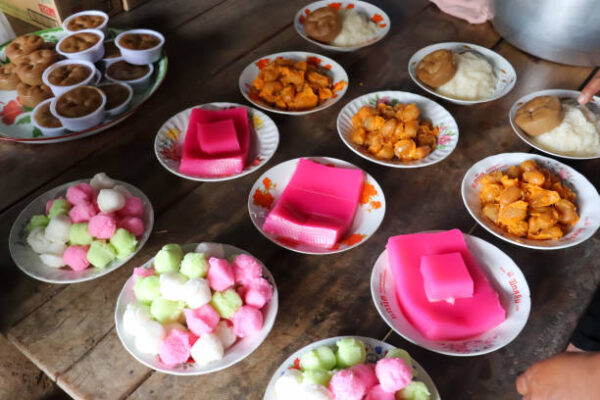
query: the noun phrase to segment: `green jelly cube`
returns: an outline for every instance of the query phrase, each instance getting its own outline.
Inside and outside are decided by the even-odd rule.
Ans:
[[[336,358],[335,354],[331,348],[326,346],[322,346],[311,350],[303,354],[300,359],[300,365],[303,370],[325,370],[327,371],[333,369],[336,365]]]
[[[69,202],[65,199],[60,199],[60,198],[54,200],[49,210],[48,217],[51,219],[58,215],[64,214],[66,215],[71,208],[71,206]]]
[[[49,224],[49,220],[51,220],[45,215],[33,215],[30,220],[25,229],[27,232],[31,232],[33,230],[38,227],[45,227]]]
[[[178,271],[183,255],[183,253],[180,246],[175,244],[167,244],[157,253],[154,259],[154,267],[157,273],[160,274],[167,272],[174,271]]]
[[[110,243],[114,246],[117,252],[117,258],[123,259],[128,257],[135,252],[137,243],[135,236],[125,229],[119,228],[110,239]]]
[[[166,250],[174,252],[178,254],[180,259],[183,257],[183,251],[180,245],[176,244],[167,244],[162,247],[163,250]]]
[[[223,292],[215,292],[212,297],[210,303],[213,307],[219,314],[223,318],[227,319],[231,319],[235,313],[242,305],[242,300],[238,294],[234,289],[228,289]]]
[[[388,358],[398,358],[402,359],[406,362],[408,366],[411,366],[413,373],[413,377],[417,377],[417,371],[414,364],[412,363],[412,359],[408,352],[402,349],[398,348],[394,348],[387,353],[385,357]]]
[[[363,341],[353,338],[345,338],[340,340],[336,343],[338,347],[336,356],[337,362],[337,366],[341,368],[347,368],[357,364],[364,363],[366,359],[366,352]]]
[[[153,318],[154,318],[162,324],[176,322],[180,319],[183,314],[185,303],[180,301],[174,301],[166,299],[161,296],[158,296],[153,300],[150,308],[150,312]]]
[[[95,267],[100,268],[104,268],[116,258],[116,251],[112,245],[108,243],[101,241],[93,241],[91,244],[87,253],[87,260]]]
[[[69,240],[70,244],[77,245],[88,245],[92,243],[93,239],[91,235],[89,235],[88,227],[88,223],[75,223],[71,225],[69,232]]]
[[[413,381],[404,388],[398,392],[401,397],[395,397],[400,399],[409,400],[429,400],[431,395],[427,387],[423,382],[417,381]]]
[[[209,266],[206,257],[205,253],[195,253],[191,252],[186,254],[181,262],[180,273],[184,275],[189,279],[198,278],[205,278],[207,274]]]
[[[156,298],[160,296],[160,281],[158,276],[151,276],[138,278],[134,286],[134,292],[139,302],[146,303],[150,303]]]
[[[303,382],[307,382],[311,384],[321,385],[328,386],[332,376],[331,372],[326,370],[320,369],[312,369],[303,371]]]

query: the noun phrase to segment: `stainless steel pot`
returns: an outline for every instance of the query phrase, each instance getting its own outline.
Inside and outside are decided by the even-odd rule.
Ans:
[[[494,14],[493,25],[502,37],[517,47],[529,53],[544,59],[571,65],[590,66],[600,65],[600,0],[492,0],[492,9]]]

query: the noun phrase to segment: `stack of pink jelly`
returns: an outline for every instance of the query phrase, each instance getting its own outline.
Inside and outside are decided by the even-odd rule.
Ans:
[[[395,282],[398,300],[405,315],[414,326],[429,340],[461,340],[481,334],[495,327],[504,321],[506,317],[505,311],[500,303],[498,295],[467,248],[462,232],[456,229],[437,233],[425,233],[402,235],[389,238],[387,246],[389,263]]]
[[[313,246],[325,248],[331,248],[343,237],[352,225],[364,183],[364,175],[363,170],[323,165],[306,159],[300,159],[293,175],[273,209],[269,213],[263,226],[264,231],[288,240]]]
[[[241,173],[247,161],[250,143],[250,132],[247,111],[243,106],[221,110],[209,110],[198,108],[192,110],[182,151],[182,155],[179,172],[189,175],[203,177],[213,177],[226,176]]]

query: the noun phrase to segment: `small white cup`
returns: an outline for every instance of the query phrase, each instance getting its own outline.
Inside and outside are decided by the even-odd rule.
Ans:
[[[53,94],[57,97],[70,90],[76,87],[91,84],[97,84],[101,78],[101,73],[96,68],[94,64],[88,61],[82,60],[63,60],[53,64],[44,70],[42,77],[42,81],[52,90]],[[90,68],[91,74],[84,80],[76,84],[68,86],[64,86],[54,85],[48,81],[48,77],[51,72],[57,68],[64,65],[69,65],[72,64],[79,64]]]
[[[129,92],[127,99],[120,105],[112,109],[105,109],[107,117],[113,117],[118,115],[124,112],[129,106],[132,100],[134,91],[131,86],[126,83],[120,82],[116,82],[110,81],[112,82],[105,82],[97,86],[101,89],[104,86],[115,84],[121,85],[126,88]]]
[[[102,65],[105,69],[110,63],[118,61],[123,60],[123,59],[122,55],[118,57],[108,58],[106,58],[106,53],[105,51],[105,55],[102,59]],[[106,43],[110,42],[114,42],[114,40],[112,39],[110,40],[105,40],[104,44],[106,49]]]
[[[95,29],[84,29],[70,34],[60,39],[56,46],[56,51],[60,54],[70,59],[83,60],[88,61],[94,63],[102,59],[104,55],[104,43],[103,43],[105,35],[102,31]],[[96,44],[89,48],[79,52],[64,52],[60,49],[62,42],[71,36],[80,33],[91,33],[95,34],[99,36],[99,40]]]
[[[100,124],[104,120],[105,114],[106,97],[104,93],[96,87],[92,86],[86,86],[94,89],[98,91],[102,98],[102,102],[100,106],[89,114],[79,117],[72,118],[63,116],[57,113],[56,108],[56,104],[59,98],[59,97],[54,98],[51,103],[50,110],[53,115],[57,117],[65,128],[74,131],[83,131]]]
[[[154,69],[153,64],[148,64],[149,70],[147,74],[139,78],[130,80],[121,80],[111,77],[108,73],[109,66],[113,63],[109,63],[106,68],[105,78],[110,81],[120,83],[124,83],[128,84],[132,88],[135,93],[139,92],[145,89],[149,86],[151,77],[153,73]]]
[[[160,59],[162,50],[165,40],[164,36],[160,33],[156,31],[147,29],[133,29],[120,33],[115,39],[115,43],[121,52],[123,59],[131,64],[138,65],[142,65],[154,63]],[[153,35],[159,38],[160,42],[157,46],[149,49],[139,50],[128,49],[120,45],[119,41],[123,36],[128,34],[146,34]]]
[[[54,137],[59,136],[65,133],[65,128],[62,126],[54,128],[45,127],[40,125],[37,121],[35,117],[39,109],[45,104],[52,102],[56,98],[51,98],[43,101],[38,104],[32,111],[31,117],[31,121],[32,125],[41,131],[44,136],[49,137]]]
[[[75,31],[69,30],[67,27],[69,22],[73,19],[79,16],[84,15],[92,15],[101,16],[105,18],[104,23],[94,29],[100,30],[106,33],[106,29],[109,19],[109,15],[104,12],[97,10],[86,10],[88,11],[83,11],[73,14],[65,19],[62,25],[64,31],[68,33],[75,33],[80,32],[83,30]]]

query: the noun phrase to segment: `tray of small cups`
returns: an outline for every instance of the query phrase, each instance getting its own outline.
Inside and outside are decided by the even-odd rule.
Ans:
[[[125,30],[107,26],[109,19],[104,12],[91,10],[75,14],[64,20],[63,27],[43,30],[19,37],[13,41],[0,46],[0,102],[2,119],[0,123],[0,139],[31,143],[53,143],[84,137],[100,132],[120,122],[130,115],[157,90],[164,79],[167,67],[167,59],[162,49],[165,41],[164,37],[158,32],[146,29]]]

